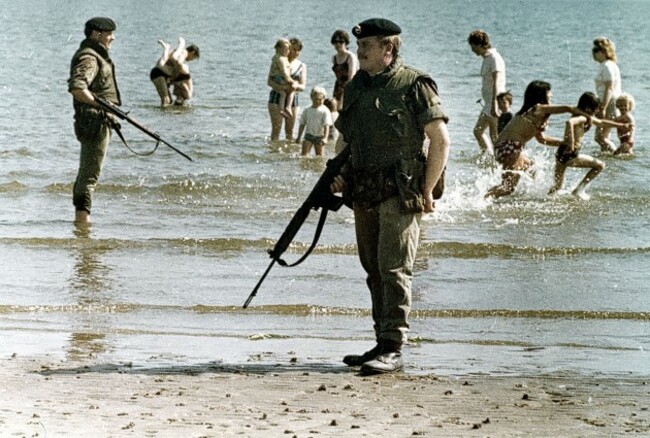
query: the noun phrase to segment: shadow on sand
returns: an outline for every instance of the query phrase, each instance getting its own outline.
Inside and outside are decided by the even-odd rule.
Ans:
[[[134,366],[130,364],[105,364],[87,365],[75,367],[44,367],[34,373],[46,376],[97,373],[141,374],[150,375],[195,375],[211,373],[236,374],[256,374],[260,375],[290,373],[350,374],[354,370],[346,366],[322,363],[308,363],[302,364],[298,363],[286,364],[225,364],[216,362],[203,364],[185,365],[158,366],[152,367]]]

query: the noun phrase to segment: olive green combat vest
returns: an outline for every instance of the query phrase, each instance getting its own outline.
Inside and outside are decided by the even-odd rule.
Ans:
[[[94,57],[98,63],[99,69],[98,73],[92,82],[88,87],[89,91],[117,105],[121,105],[121,100],[115,77],[115,69],[113,63],[108,56],[108,52],[104,47],[92,40],[86,39],[81,44],[80,48],[73,56],[71,63],[71,71],[81,57],[89,55]],[[81,111],[88,106],[74,99],[74,106],[76,112]]]
[[[422,128],[418,126],[417,116],[409,106],[407,97],[415,81],[424,74],[401,63],[399,58],[388,70],[373,77],[361,70],[345,89],[344,106],[341,116],[345,121],[342,134],[351,147],[352,168],[359,170],[382,169],[392,166],[401,159],[415,158],[421,155],[424,136]]]
[[[409,99],[413,85],[420,78],[429,78],[426,74],[403,65],[399,57],[387,70],[373,77],[360,70],[346,86],[343,107],[337,126],[351,150],[350,165],[346,177],[349,182],[346,196],[359,205],[371,207],[392,196],[401,196],[405,212],[421,211],[423,204],[421,189],[423,183],[425,159],[423,153],[424,132],[417,120],[417,115]]]

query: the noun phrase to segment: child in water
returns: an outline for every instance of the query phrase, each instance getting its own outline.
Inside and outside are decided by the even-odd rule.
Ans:
[[[332,121],[332,125],[330,128],[328,139],[336,143],[339,135],[338,130],[334,126],[339,115],[338,110],[339,104],[336,98],[325,98],[324,104],[330,111]]]
[[[280,102],[277,102],[281,109],[281,115],[285,118],[292,118],[292,106],[294,95],[292,87],[293,83],[290,73],[290,64],[288,58],[291,46],[289,40],[282,38],[276,41],[275,47],[276,52],[272,59],[269,75],[276,83],[286,86],[286,91],[280,93]]]
[[[622,115],[614,119],[616,122],[628,124],[629,128],[618,128],[617,132],[620,143],[620,145],[613,155],[628,154],[633,154],[635,127],[635,119],[631,113],[635,105],[635,100],[629,93],[623,93],[616,99],[616,106]]]
[[[498,119],[497,128],[497,134],[501,132],[512,118],[511,108],[513,99],[513,97],[510,91],[506,91],[497,95],[497,104],[499,109],[500,115]]]
[[[304,110],[301,114],[297,142],[300,142],[303,132],[305,133],[304,141],[302,145],[302,155],[307,156],[313,147],[317,156],[322,156],[325,143],[327,142],[329,134],[329,130],[332,125],[332,120],[330,111],[324,104],[325,97],[326,93],[323,87],[318,86],[313,88],[310,95],[312,102],[312,106]]]
[[[566,167],[589,168],[588,172],[572,193],[580,199],[587,200],[591,197],[585,192],[591,182],[606,166],[603,162],[580,152],[584,135],[589,129],[592,123],[597,126],[608,128],[626,128],[630,125],[607,120],[603,120],[593,117],[599,105],[599,99],[594,93],[586,92],[579,99],[577,108],[590,116],[580,115],[574,115],[566,122],[563,142],[559,145],[556,155],[556,162],[554,178],[555,182],[548,194],[554,194],[563,188]]]

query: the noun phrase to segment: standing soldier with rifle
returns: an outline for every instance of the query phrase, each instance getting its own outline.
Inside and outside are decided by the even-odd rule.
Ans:
[[[401,349],[406,339],[411,301],[411,280],[418,242],[422,212],[434,211],[434,187],[441,184],[443,171],[447,161],[450,142],[446,125],[447,119],[438,96],[436,83],[426,74],[404,65],[399,54],[401,28],[387,19],[371,19],[358,24],[352,31],[358,42],[358,57],[361,69],[345,87],[343,105],[336,126],[341,134],[337,150],[350,147],[350,158],[331,186],[333,192],[342,191],[353,203],[358,250],[361,263],[366,273],[371,296],[376,346],[363,354],[346,356],[343,362],[350,366],[361,366],[361,373],[366,375],[398,371],[403,368]],[[427,151],[422,150],[425,136],[431,141]]]
[[[115,38],[114,33],[116,25],[112,19],[103,17],[95,17],[85,23],[85,38],[72,58],[68,91],[74,96],[73,103],[75,114],[75,134],[81,145],[79,169],[73,190],[73,202],[76,211],[75,222],[82,225],[89,222],[93,190],[98,181],[111,135],[111,120],[95,101],[94,94],[116,105],[121,105],[120,95],[115,78],[115,69],[108,52]]]

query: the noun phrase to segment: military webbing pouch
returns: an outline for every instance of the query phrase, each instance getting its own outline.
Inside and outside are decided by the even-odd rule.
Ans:
[[[395,174],[395,178],[398,191],[401,201],[401,209],[406,213],[416,213],[424,211],[424,198],[422,194],[425,178],[425,162],[420,158],[404,159],[400,160],[396,163]],[[444,191],[444,177],[445,172],[444,170],[435,186],[432,193],[434,199],[440,199]]]
[[[424,199],[422,195],[422,189],[424,182],[424,172],[425,164],[420,158],[414,158],[410,159],[401,159],[395,165],[395,179],[401,203],[401,208],[404,213],[418,213],[424,211]]]
[[[396,186],[394,172],[392,168],[386,169],[378,169],[357,170],[352,171],[352,183],[347,186],[348,192],[344,194],[344,198],[347,197],[357,204],[363,207],[368,208],[374,207],[389,198],[398,195],[398,190]]]
[[[74,125],[76,137],[80,140],[93,140],[99,135],[105,127],[110,125],[104,112],[100,110],[87,106],[84,107],[75,114],[75,121]]]

